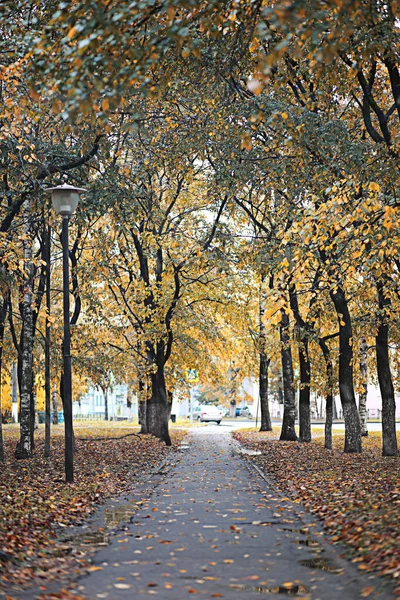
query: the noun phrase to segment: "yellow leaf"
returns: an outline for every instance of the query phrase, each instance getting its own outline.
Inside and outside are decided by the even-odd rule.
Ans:
[[[252,149],[252,144],[251,137],[248,135],[244,135],[241,142],[241,149],[250,150]]]
[[[76,33],[76,27],[72,27],[69,31],[67,35],[68,38],[71,39],[73,38]]]

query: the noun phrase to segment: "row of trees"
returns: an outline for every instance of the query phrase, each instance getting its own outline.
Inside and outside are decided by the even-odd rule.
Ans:
[[[314,0],[299,21],[286,4],[205,2],[201,7],[174,1],[133,8],[131,3],[93,3],[76,2],[68,13],[49,2],[6,6],[9,26],[0,32],[2,48],[6,47],[1,95],[2,201],[0,345],[6,362],[14,359],[10,338],[18,355],[21,399],[21,440],[17,456],[28,457],[32,450],[32,360],[36,347],[46,364],[46,380],[50,391],[49,359],[60,378],[58,316],[60,296],[56,268],[50,282],[50,239],[54,267],[58,261],[58,239],[43,188],[66,174],[75,182],[90,189],[75,219],[71,252],[75,372],[106,384],[111,371],[136,380],[142,403],[142,428],[168,442],[169,394],[183,378],[185,367],[194,366],[214,381],[235,361],[244,373],[253,373],[259,360],[262,428],[270,428],[268,405],[268,370],[281,365],[285,406],[281,440],[296,440],[295,370],[299,373],[300,440],[310,442],[310,390],[327,396],[326,447],[331,447],[333,396],[339,390],[346,427],[345,452],[360,452],[365,425],[365,384],[377,378],[382,394],[383,455],[397,455],[394,390],[397,383],[397,321],[399,312],[398,211],[399,78],[395,19],[389,2],[325,6]],[[357,385],[360,392],[361,423],[356,401]],[[352,15],[352,32],[344,26]]]

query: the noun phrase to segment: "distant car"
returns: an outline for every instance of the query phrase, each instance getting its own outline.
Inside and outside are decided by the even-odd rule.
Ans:
[[[217,406],[217,407],[222,413],[224,417],[229,416],[230,412],[229,408],[225,407],[221,405]]]
[[[199,416],[201,411],[201,407],[199,406],[195,406],[197,407],[193,407],[193,420],[197,420]],[[189,411],[187,418],[189,418],[189,420],[191,415]]]
[[[236,407],[236,411],[235,415],[236,417],[241,416],[241,409],[240,407]]]
[[[245,406],[241,408],[241,416],[245,417],[252,418],[252,414],[250,408],[247,406]]]
[[[219,409],[213,405],[201,405],[193,408],[193,420],[197,420],[199,422],[215,422],[220,425],[223,416],[223,412]],[[188,416],[190,419],[190,412]]]

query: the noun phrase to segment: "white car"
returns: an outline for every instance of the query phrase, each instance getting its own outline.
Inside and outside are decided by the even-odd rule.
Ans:
[[[252,418],[252,414],[250,408],[247,406],[243,407],[241,409],[240,415],[245,417]]]
[[[220,425],[223,415],[222,411],[213,405],[201,405],[193,408],[193,420],[197,420],[199,422],[215,422]],[[190,414],[188,416],[190,419]]]

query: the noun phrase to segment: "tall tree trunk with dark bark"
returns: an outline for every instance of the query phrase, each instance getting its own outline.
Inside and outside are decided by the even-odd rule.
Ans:
[[[45,343],[45,432],[44,455],[46,458],[50,457],[51,445],[51,364],[50,360],[51,340],[51,325],[50,321],[51,301],[50,287],[51,283],[51,230],[50,225],[44,231],[44,259],[46,263],[46,320]]]
[[[57,426],[58,422],[58,406],[57,395],[57,391],[58,390],[54,389],[52,395],[52,407],[53,415],[52,424]]]
[[[168,406],[168,411],[169,419],[171,416],[172,407],[173,399],[173,393],[171,390],[167,390]]]
[[[260,431],[272,431],[272,424],[270,415],[269,404],[269,383],[268,372],[270,361],[261,349],[260,354],[259,381],[260,391],[260,400],[261,418],[261,422]]]
[[[3,437],[2,420],[3,422],[2,415],[3,406],[2,395],[3,385],[2,385],[3,355],[4,334],[5,330],[5,322],[7,317],[8,305],[8,299],[9,289],[2,296],[2,300],[0,306],[0,461],[4,463],[4,446]]]
[[[17,459],[26,459],[32,457],[31,428],[31,413],[32,373],[33,347],[34,340],[33,317],[33,272],[31,228],[31,208],[28,200],[26,203],[24,213],[25,218],[23,248],[24,248],[24,267],[25,277],[23,295],[22,318],[22,325],[20,363],[21,374],[20,383],[20,439],[17,445],[15,455]]]
[[[367,402],[368,380],[367,353],[368,355],[368,345],[365,338],[362,338],[360,344],[360,360],[359,364],[360,368],[361,383],[361,387],[362,391],[359,395],[359,413],[361,429],[361,434],[363,437],[368,436],[367,417]]]
[[[1,379],[2,373],[2,361],[0,361],[0,462],[4,462],[4,446],[3,437],[2,420],[3,422],[2,413],[2,404],[3,406],[2,399],[2,383]]]
[[[362,449],[360,421],[355,397],[353,377],[353,340],[351,320],[346,297],[343,288],[338,284],[330,293],[338,318],[339,326],[339,382],[340,396],[345,424],[345,442],[344,453],[360,453]]]
[[[325,430],[325,448],[332,449],[332,427],[333,423],[334,391],[334,387],[333,366],[330,351],[325,339],[319,338],[319,344],[324,357],[326,368],[327,391],[326,394],[326,407]]]
[[[143,378],[139,376],[138,385],[138,419],[140,426],[141,424],[141,429],[140,433],[144,434],[148,434],[147,421],[147,398],[146,393],[147,393],[145,384]]]
[[[311,420],[310,399],[311,365],[309,355],[309,345],[306,324],[300,313],[296,289],[294,285],[290,285],[289,290],[290,303],[296,322],[296,327],[299,346],[300,385],[299,396],[299,419],[300,441],[305,442],[311,442]]]
[[[108,402],[108,388],[106,387],[103,393],[104,393],[105,405],[105,420],[108,421],[109,419]]]
[[[33,452],[35,449],[35,436],[34,438],[35,430],[36,406],[36,397],[35,380],[35,376],[32,370],[32,382],[30,398],[30,424],[31,446]]]
[[[309,343],[307,338],[303,337],[300,341],[299,352],[300,380],[299,403],[299,418],[300,440],[302,442],[311,442],[311,421],[310,398],[311,366],[309,355]]]
[[[169,419],[169,410],[167,394],[164,371],[164,367],[158,365],[156,372],[150,374],[151,390],[151,395],[147,402],[147,410],[146,412],[148,432],[165,442],[167,446],[171,446],[171,441],[168,429]]]
[[[283,441],[297,441],[297,436],[295,430],[296,409],[292,357],[289,333],[289,317],[283,308],[281,312],[282,317],[280,327],[281,352],[284,396],[284,412],[280,440]]]
[[[266,295],[263,286],[265,277],[264,274],[261,278],[260,300],[259,317],[259,380],[260,400],[261,422],[260,431],[272,431],[272,426],[269,407],[269,385],[268,372],[270,361],[266,353],[266,341],[267,335],[264,320]]]
[[[389,315],[386,313],[389,312],[391,303],[389,297],[385,296],[384,287],[382,282],[378,280],[377,285],[379,308],[379,323],[376,338],[376,347],[377,367],[378,377],[382,400],[382,439],[383,445],[382,452],[383,456],[398,456],[398,448],[396,434],[396,426],[395,415],[396,409],[393,385],[390,366],[389,353],[389,344],[388,340],[389,336]]]

